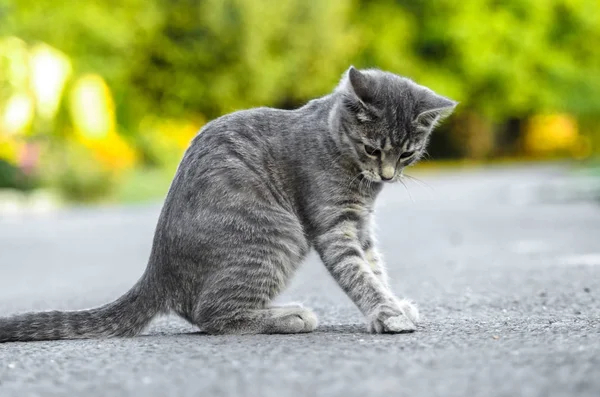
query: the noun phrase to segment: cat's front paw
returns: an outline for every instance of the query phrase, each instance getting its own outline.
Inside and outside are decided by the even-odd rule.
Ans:
[[[395,301],[401,310],[415,325],[419,323],[420,319],[419,311],[415,303],[405,299],[400,299]]]
[[[418,318],[418,311],[413,305],[406,301],[399,301],[397,304],[391,305],[379,305],[370,317],[369,315],[369,332],[374,333],[407,333],[414,332],[416,328],[415,322]],[[402,302],[402,305],[398,304]]]

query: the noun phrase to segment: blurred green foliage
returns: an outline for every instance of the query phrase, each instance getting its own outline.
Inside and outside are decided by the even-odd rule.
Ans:
[[[257,106],[296,107],[311,98],[330,92],[347,66],[376,67],[404,75],[460,102],[457,114],[432,142],[433,157],[456,156],[485,157],[524,152],[522,136],[527,133],[527,118],[539,114],[563,114],[578,121],[577,141],[560,138],[578,147],[571,153],[586,157],[600,141],[597,123],[600,119],[600,5],[597,0],[381,0],[377,1],[357,0],[200,0],[0,0],[0,36],[16,36],[28,43],[43,41],[70,57],[75,74],[96,73],[103,77],[112,91],[119,133],[126,137],[146,163],[165,165],[160,157],[165,147],[151,135],[144,120],[149,117],[204,121],[237,109]],[[63,135],[69,123],[64,114],[49,128]],[[165,154],[169,162],[177,155]]]
[[[580,114],[600,112],[600,51],[597,44],[600,40],[600,2],[593,0],[474,0],[464,1],[442,0],[415,0],[395,1],[389,0],[378,2],[364,1],[356,19],[361,22],[364,40],[361,61],[404,73],[459,100],[463,109],[468,109],[499,120],[540,111],[564,111]]]
[[[362,1],[246,0],[89,0],[82,2],[67,0],[1,0],[1,34],[14,35],[28,41],[42,40],[72,57],[78,72],[97,72],[107,79],[118,100],[123,113],[152,111],[171,117],[197,111],[211,118],[235,109],[266,104],[295,106],[310,98],[329,91],[347,65],[375,66],[409,76],[460,101],[464,107],[499,119],[541,110],[561,110],[576,113],[596,113],[600,111],[600,3],[595,0],[403,0]]]

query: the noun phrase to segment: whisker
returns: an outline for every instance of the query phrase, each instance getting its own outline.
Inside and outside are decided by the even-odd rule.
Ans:
[[[424,181],[417,178],[413,176],[407,174],[403,174],[403,176],[408,178],[418,184],[419,186],[429,188],[432,192],[436,190],[430,185]]]
[[[364,185],[366,189],[369,182],[369,180],[368,178],[364,178],[360,181],[359,188],[359,193],[362,194],[363,192],[363,183],[364,181]]]
[[[352,177],[348,184],[349,187],[351,187],[352,183],[359,177],[364,174],[363,173],[362,171],[360,172],[356,175],[357,176]],[[359,184],[359,193],[360,191],[360,182]]]
[[[412,203],[416,203],[415,202],[410,192],[408,187],[401,177],[399,180],[402,184],[406,190]]]

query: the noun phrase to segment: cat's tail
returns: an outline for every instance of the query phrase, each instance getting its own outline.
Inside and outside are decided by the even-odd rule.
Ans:
[[[127,337],[136,335],[145,327],[160,310],[160,305],[154,293],[142,278],[132,289],[115,301],[100,307],[86,310],[74,311],[55,311],[24,313],[5,318],[0,318],[0,342],[30,341],[119,337]]]

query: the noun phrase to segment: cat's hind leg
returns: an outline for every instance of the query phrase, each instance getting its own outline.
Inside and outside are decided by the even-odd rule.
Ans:
[[[244,311],[234,311],[220,315],[215,315],[202,319],[194,315],[190,315],[188,311],[174,309],[175,313],[192,324],[196,325],[200,328],[209,333],[219,334],[220,333],[291,333],[310,332],[317,328],[318,322],[318,318],[312,310],[299,303],[288,303],[275,305],[260,309],[248,309]],[[303,320],[304,326],[298,326],[296,319]]]
[[[303,333],[313,331],[317,325],[317,318],[313,312],[299,304],[272,305],[272,301],[285,287],[295,268],[294,263],[295,258],[282,252],[277,255],[266,256],[248,250],[238,252],[235,261],[223,266],[212,274],[206,281],[198,297],[192,315],[192,322],[206,332],[214,334]]]
[[[311,332],[317,327],[317,318],[311,310],[305,308],[283,307],[254,309],[222,316],[217,316],[205,319],[200,326],[206,332],[213,334],[280,334],[303,333]]]
[[[251,197],[247,197],[242,201],[220,201],[218,208],[213,208],[201,218],[212,218],[214,222],[204,223],[198,228],[209,235],[195,251],[202,253],[198,258],[198,268],[203,277],[194,289],[198,291],[191,308],[192,322],[206,332],[217,334],[295,333],[313,331],[316,326],[316,316],[309,310],[302,307],[273,307],[272,302],[285,288],[309,248],[303,228],[295,215],[282,210],[273,203],[264,203]]]

